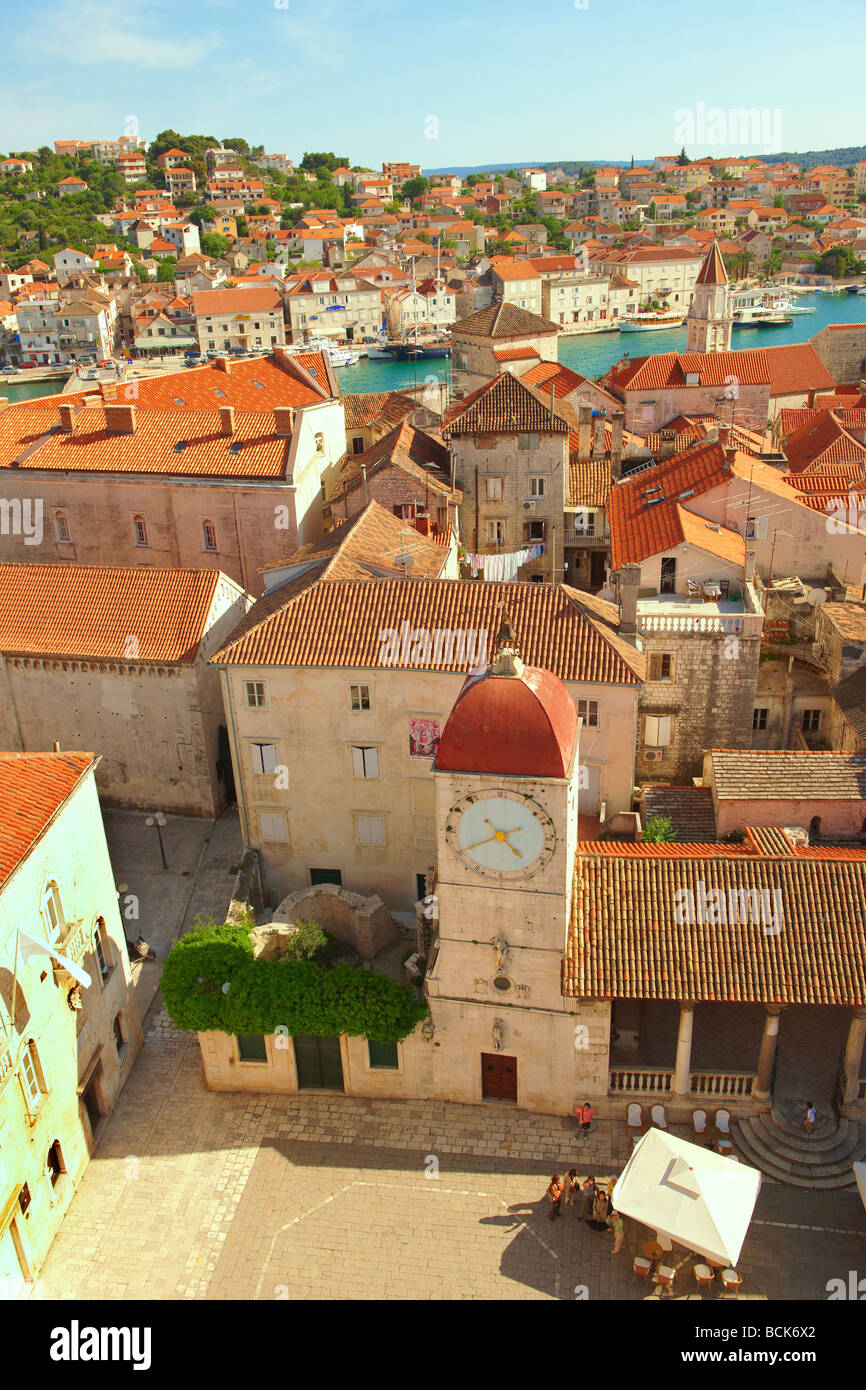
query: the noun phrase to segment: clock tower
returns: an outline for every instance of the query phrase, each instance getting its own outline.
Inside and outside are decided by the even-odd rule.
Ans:
[[[462,1100],[499,1099],[569,1112],[574,1106],[575,1070],[573,1001],[562,998],[562,965],[570,915],[577,830],[580,720],[566,685],[550,671],[523,665],[514,634],[506,620],[498,637],[499,651],[484,674],[468,677],[443,729],[434,768],[436,798],[438,934],[428,967],[427,988],[434,1026],[448,1035],[448,1053],[462,1057],[461,1069],[450,1074],[452,1098]],[[498,1076],[506,1062],[512,1067],[510,1076]]]

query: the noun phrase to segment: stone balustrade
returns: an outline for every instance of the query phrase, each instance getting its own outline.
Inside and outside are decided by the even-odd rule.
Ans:
[[[671,1095],[673,1087],[674,1068],[633,1067],[612,1069],[610,1075],[610,1094],[621,1094],[661,1096]],[[755,1078],[754,1073],[701,1071],[689,1073],[689,1096],[695,1098],[745,1098],[751,1096]]]
[[[763,618],[762,614],[706,615],[691,614],[685,611],[681,613],[648,613],[639,611],[637,618],[638,632],[643,635],[680,635],[719,637],[737,636],[743,638],[761,637]]]

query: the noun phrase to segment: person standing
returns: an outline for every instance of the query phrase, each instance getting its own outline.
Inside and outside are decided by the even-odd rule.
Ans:
[[[551,1220],[560,1215],[561,1202],[563,1193],[562,1183],[559,1175],[553,1175],[546,1192],[546,1196],[551,1204],[551,1209],[549,1215],[549,1219]]]
[[[605,1224],[607,1223],[611,1208],[610,1200],[606,1191],[604,1188],[598,1188],[593,1207],[593,1220]]]
[[[804,1125],[807,1135],[811,1135],[814,1129],[817,1118],[817,1113],[814,1104],[810,1101],[807,1106],[807,1110]]]
[[[589,1221],[592,1217],[593,1209],[596,1193],[596,1187],[594,1177],[590,1174],[580,1191],[580,1203],[578,1213],[579,1220],[584,1221]]]
[[[616,1210],[612,1210],[608,1219],[608,1225],[614,1235],[613,1254],[618,1254],[622,1248],[624,1240],[624,1233],[625,1229],[623,1217]]]
[[[568,1172],[563,1181],[563,1206],[567,1207],[574,1204],[579,1190],[579,1184],[577,1176],[577,1170],[573,1168]]]

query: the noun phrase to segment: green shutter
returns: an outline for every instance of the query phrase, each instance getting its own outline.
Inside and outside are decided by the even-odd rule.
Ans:
[[[238,1035],[236,1039],[240,1061],[255,1062],[268,1062],[265,1038],[263,1035]]]
[[[398,1068],[398,1051],[396,1043],[385,1043],[368,1040],[369,1058],[371,1068]]]

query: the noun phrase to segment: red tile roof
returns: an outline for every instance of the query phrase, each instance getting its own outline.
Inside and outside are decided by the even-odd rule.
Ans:
[[[863,1006],[866,1002],[866,851],[833,849],[761,854],[756,840],[735,850],[733,846],[584,844],[576,857],[572,915],[563,967],[563,994],[569,997],[605,999],[624,998],[710,1002],[747,1002]],[[726,920],[713,924],[700,919],[716,915],[703,906],[714,889],[722,895]]]
[[[266,287],[259,289],[198,291],[193,294],[193,312],[196,317],[205,316],[245,314],[250,313],[276,311],[281,308],[280,294],[274,289]]]
[[[314,580],[365,580],[373,578],[437,579],[448,559],[448,548],[441,539],[425,536],[374,500],[352,518],[339,521],[329,533],[301,547],[285,560],[262,567],[260,572],[268,575],[294,565],[316,566],[304,580],[307,585]]]
[[[711,285],[724,285],[728,283],[728,279],[723,260],[717,243],[714,239],[707,253],[697,278],[696,284]]]
[[[96,761],[92,753],[4,753],[0,754],[0,885],[4,884],[18,864],[24,859],[39,839],[52,819]]]
[[[22,563],[0,565],[0,651],[7,655],[60,656],[106,660],[187,663],[194,661],[221,576],[218,570],[157,569]],[[130,649],[131,638],[135,638],[135,650]]]
[[[823,411],[787,436],[783,446],[789,469],[793,474],[807,471],[835,471],[836,465],[843,463],[855,463],[866,464],[866,448],[843,425],[834,411]]]
[[[706,354],[700,353],[663,353],[632,359],[611,369],[610,377],[612,389],[617,393],[627,390],[650,390],[683,388],[687,386],[686,376],[697,375],[700,385],[724,387],[733,375],[741,386],[770,384],[772,376],[767,350],[744,350]]]
[[[559,333],[556,325],[540,316],[505,301],[501,301],[452,324],[452,335],[502,339],[535,337]]]
[[[482,634],[492,655],[494,634],[500,629],[502,609],[506,607],[525,662],[575,682],[636,685],[642,680],[643,658],[603,622],[584,611],[580,598],[563,586],[522,583],[468,582],[457,580],[369,580],[365,582],[323,581],[302,578],[270,593],[256,603],[233,638],[213,660],[231,666],[279,666],[436,670],[451,672],[466,671],[478,662],[479,650],[428,651],[412,641],[394,662],[383,640],[383,632],[440,632]]]
[[[549,397],[509,372],[504,372],[474,392],[466,401],[455,404],[442,431],[443,438],[449,440],[460,436],[502,432],[523,433],[569,433],[574,426],[567,406],[555,407],[551,413]]]
[[[681,494],[688,492],[699,494],[723,485],[731,476],[722,446],[715,442],[697,445],[612,487],[608,501],[608,514],[611,536],[612,566],[614,570],[627,563],[637,563],[680,544],[687,538],[705,550],[724,558],[733,553],[735,532],[709,530],[703,518],[692,518],[680,504]],[[743,537],[737,536],[739,547],[744,547]],[[649,503],[651,497],[664,499]]]
[[[770,396],[798,394],[819,390],[833,390],[836,383],[810,341],[764,349],[770,371],[771,387]]]

